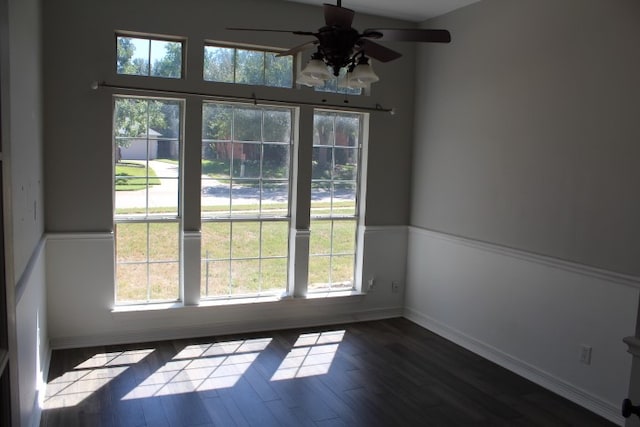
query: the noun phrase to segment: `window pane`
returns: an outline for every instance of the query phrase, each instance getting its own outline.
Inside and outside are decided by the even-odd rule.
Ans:
[[[204,260],[202,264],[202,272],[201,295],[205,296],[219,296],[228,295],[231,293],[230,280],[230,264],[229,260],[221,261],[212,261]]]
[[[308,290],[310,292],[328,288],[330,283],[330,256],[313,256],[309,258],[309,279]]]
[[[288,205],[289,189],[289,185],[288,181],[278,181],[274,182],[270,181],[263,182],[262,195],[261,216],[287,216],[289,212]]]
[[[147,299],[147,263],[141,263],[139,264],[118,264],[116,271],[116,294],[115,299],[117,303],[128,302],[145,302]]]
[[[290,110],[269,109],[264,111],[264,135],[263,140],[266,142],[278,142],[289,143],[291,139],[291,117],[292,115]]]
[[[170,178],[154,179],[157,181],[157,185],[149,189],[148,196],[149,215],[165,215],[178,216],[178,207],[179,181],[177,177]],[[150,162],[154,168],[161,162]]]
[[[180,267],[178,262],[174,262],[172,263],[155,263],[149,264],[150,299],[150,300],[161,301],[170,301],[179,299],[179,273]]]
[[[179,223],[154,223],[148,224],[149,230],[149,260],[158,261],[177,261],[179,258],[179,234],[180,232]]]
[[[330,181],[319,181],[311,183],[311,217],[324,216],[329,216],[332,212],[332,203],[333,187]]]
[[[203,106],[203,139],[208,140],[227,141],[231,141],[231,127],[233,115],[233,110],[231,106],[223,104],[204,103]]]
[[[201,245],[202,257],[208,259],[227,259],[230,255],[230,250],[231,224],[227,222],[217,223],[219,222],[206,222],[201,225]]]
[[[182,43],[158,40],[151,40],[151,52],[150,56],[152,61],[151,76],[171,78],[181,78],[182,74]]]
[[[121,224],[116,224],[114,231],[116,237],[116,258],[118,263],[122,262],[145,261],[148,259],[147,244],[147,223],[123,223]]]
[[[314,147],[312,155],[312,180],[329,180],[332,178],[333,158],[333,148],[327,147]]]
[[[357,225],[355,220],[343,221],[334,221],[333,226],[333,231],[332,235],[333,239],[333,254],[355,254],[356,248],[356,227]]]
[[[357,172],[358,150],[354,149],[336,147],[333,149],[334,153],[334,161],[335,163],[333,171],[333,179],[342,181],[346,180],[355,181],[357,178]]]
[[[230,177],[231,166],[230,168],[233,153],[233,144],[229,142],[220,143],[210,142],[203,142],[202,169],[202,174],[212,178],[226,178]]]
[[[233,171],[233,176],[240,178],[259,178],[261,173],[261,145],[253,143],[239,143],[233,142],[233,149],[234,160]]]
[[[353,287],[354,269],[354,258],[351,254],[350,256],[335,256],[332,258],[331,273],[331,287],[334,291],[337,288],[349,289]]]
[[[314,115],[314,146],[333,146],[334,140],[334,119],[335,115],[334,113],[320,112],[316,112]]]
[[[223,216],[227,217],[230,215],[231,189],[231,180],[226,180],[202,179],[201,187],[202,185],[201,210],[203,216]]]
[[[260,264],[259,260],[231,260],[231,268],[232,294],[255,294],[260,292]]]
[[[234,59],[235,55],[235,49],[211,46],[205,46],[204,51],[204,80],[217,82],[232,83],[234,82],[234,73],[235,63]]]
[[[128,37],[119,37],[117,39],[117,55],[116,70],[118,74],[149,76],[149,65],[150,43],[149,39],[143,39]]]
[[[292,87],[293,83],[292,79],[293,59],[291,55],[281,57],[277,57],[275,53],[270,52],[265,54],[265,62],[266,66],[265,73],[265,85],[277,87]]]
[[[333,187],[332,210],[332,215],[356,215],[356,183],[346,183],[336,182]]]
[[[288,251],[288,222],[273,221],[271,222],[262,222],[262,257],[287,257]]]
[[[264,84],[264,53],[259,51],[236,49],[236,83],[259,85]]]
[[[275,178],[284,179],[288,178],[290,155],[289,145],[263,144],[263,151],[262,177],[266,179]]]
[[[260,222],[232,222],[232,246],[231,255],[233,259],[242,258],[258,258],[260,255]]]
[[[336,140],[335,145],[340,146],[346,146],[355,147],[359,138],[360,120],[360,116],[356,115],[343,113],[336,116],[336,122],[335,126],[336,130]]]
[[[232,195],[231,206],[232,214],[239,216],[257,216],[260,211],[260,185],[258,180],[237,180],[232,183],[231,193]]]
[[[310,246],[309,253],[312,255],[327,255],[331,254],[331,242],[332,234],[331,229],[332,225],[332,221],[328,221],[312,220],[310,226]]]
[[[260,141],[262,133],[262,111],[258,108],[236,108],[234,116],[234,132],[233,139],[236,141]]]
[[[261,271],[261,276],[262,282],[261,287],[262,292],[281,292],[286,289],[287,283],[287,258],[283,259],[266,259],[262,260]]]

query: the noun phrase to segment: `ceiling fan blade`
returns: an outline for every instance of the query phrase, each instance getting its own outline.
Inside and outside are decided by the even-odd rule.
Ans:
[[[339,27],[350,28],[352,24],[354,17],[355,12],[350,9],[325,3],[323,6],[324,8],[324,12],[325,22],[327,26],[335,26]]]
[[[277,57],[281,57],[290,55],[294,55],[299,52],[307,49],[311,48],[317,44],[318,44],[318,41],[311,41],[306,43],[305,43],[292,48],[286,51],[281,52],[275,56]]]
[[[402,41],[425,42],[448,43],[452,40],[449,31],[439,29],[435,30],[431,29],[368,29],[363,32],[363,37],[373,38],[378,40],[391,41]]]
[[[381,62],[388,62],[396,59],[402,56],[399,52],[393,50],[367,39],[361,39],[358,44],[363,52],[364,50],[365,55],[375,59]]]
[[[288,33],[298,35],[307,35],[314,36],[315,34],[316,33],[305,31],[284,30],[276,29],[264,29],[246,28],[228,27],[225,29],[229,30],[238,31],[252,31],[267,32],[271,32]]]

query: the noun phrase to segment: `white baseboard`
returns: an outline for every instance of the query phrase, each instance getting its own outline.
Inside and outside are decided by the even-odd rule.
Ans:
[[[621,415],[620,408],[602,400],[527,363],[502,351],[475,339],[455,329],[451,328],[416,310],[405,307],[404,317],[460,346],[477,354],[565,398],[574,402],[620,426],[624,426],[624,419]]]

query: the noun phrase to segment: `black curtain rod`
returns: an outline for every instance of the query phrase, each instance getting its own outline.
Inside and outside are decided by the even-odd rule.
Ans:
[[[347,105],[299,101],[285,101],[261,98],[257,98],[254,93],[251,97],[216,95],[207,93],[175,90],[155,89],[124,85],[115,85],[104,82],[93,82],[90,87],[95,90],[102,88],[106,88],[129,91],[153,93],[160,94],[197,96],[204,98],[225,101],[236,101],[251,102],[257,105],[259,103],[266,103],[282,105],[301,105],[322,108],[331,108],[348,111],[369,112],[385,112],[393,115],[395,113],[393,109],[383,108],[379,103],[372,107],[353,106]],[[349,101],[345,100],[345,103]]]

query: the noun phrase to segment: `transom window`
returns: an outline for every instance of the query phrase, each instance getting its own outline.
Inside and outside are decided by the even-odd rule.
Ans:
[[[233,83],[288,88],[293,87],[293,59],[292,55],[278,57],[278,52],[214,45],[206,45],[204,49],[204,80],[214,82]]]
[[[183,42],[145,37],[136,37],[116,35],[117,53],[116,70],[117,74],[172,78],[178,79],[183,77]]]
[[[202,254],[201,279],[201,297],[282,294],[286,289],[287,283],[290,175],[293,108],[263,107],[207,102],[203,104],[201,204],[201,248]]]

